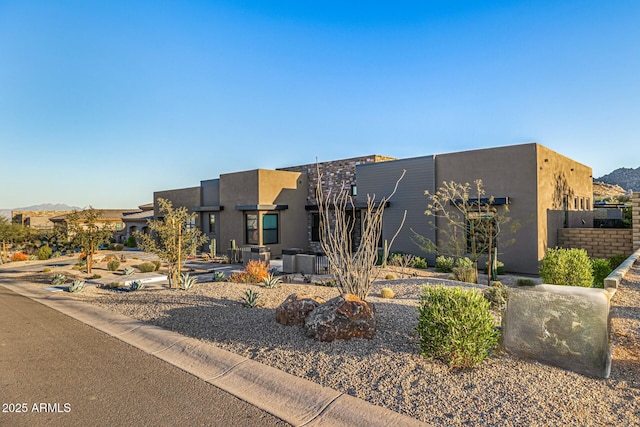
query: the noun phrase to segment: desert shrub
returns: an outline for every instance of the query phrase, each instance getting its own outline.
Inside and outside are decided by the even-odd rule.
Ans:
[[[94,274],[89,278],[92,279],[100,279],[102,276],[98,274]]]
[[[52,255],[52,258],[59,258],[61,256],[61,252],[59,251],[54,251]]]
[[[124,244],[124,246],[130,248],[134,248],[137,246],[137,242],[134,236],[129,236],[131,237],[128,237]]]
[[[491,308],[495,310],[501,310],[506,304],[508,296],[508,289],[501,284],[499,286],[492,284],[495,283],[501,283],[499,282],[493,282],[490,287],[486,288],[483,292],[483,296],[489,303]]]
[[[541,263],[539,271],[540,276],[544,283],[568,286],[574,286],[591,287],[593,284],[593,275],[591,262],[586,250],[573,248],[569,249],[559,248],[548,249]]]
[[[112,250],[118,251],[122,251],[124,249],[124,245],[122,244],[113,244],[113,248]]]
[[[498,276],[499,275],[504,275],[504,263],[503,263],[500,261],[496,261],[496,267]],[[489,273],[489,266],[488,262],[489,261],[485,262],[484,271],[485,275]]]
[[[395,278],[396,277],[392,274],[386,274],[385,276],[385,280],[394,280]]]
[[[30,260],[30,256],[29,255],[22,252],[17,252],[10,257],[11,261],[26,261]]]
[[[249,308],[253,308],[259,305],[260,295],[258,292],[252,289],[248,289],[245,293],[242,299],[242,301],[244,306]]]
[[[317,286],[330,287],[335,287],[337,282],[336,281],[335,279],[327,279],[323,280],[315,281],[313,284]]]
[[[53,276],[51,283],[53,285],[62,285],[66,283],[66,279],[67,280],[65,275],[58,273]]]
[[[152,272],[156,270],[156,265],[151,262],[143,262],[137,266],[137,268],[140,272],[145,273]]]
[[[473,263],[470,259],[465,257],[466,258],[460,258],[456,260],[455,265],[452,269],[452,273],[453,280],[461,281],[468,283],[476,283],[476,270]]]
[[[107,269],[110,271],[117,271],[121,263],[120,262],[118,259],[112,259],[108,261],[107,265]]]
[[[519,286],[535,286],[536,284],[536,282],[534,280],[526,278],[519,278],[516,280],[516,284]]]
[[[74,293],[83,291],[85,285],[85,281],[81,280],[73,280],[71,284],[70,284],[68,288],[68,292]]]
[[[151,260],[153,261],[149,261],[155,266],[155,271],[158,271],[160,268],[162,264],[163,263],[159,260]]]
[[[608,260],[612,270],[614,270],[623,262],[628,258],[628,255],[622,254],[617,254],[612,256],[608,258]]]
[[[45,260],[50,259],[53,253],[52,249],[47,245],[44,245],[39,248],[37,252],[37,258],[40,260]]]
[[[103,285],[105,287],[109,289],[118,289],[122,287],[124,285],[120,282],[111,282],[111,283]]]
[[[452,272],[452,270],[454,266],[454,260],[452,257],[438,256],[436,259],[436,270],[437,272],[448,273]]]
[[[394,291],[390,288],[389,288],[386,287],[381,289],[381,297],[384,298],[394,298],[395,296],[395,295]]]
[[[129,290],[131,291],[135,291],[144,289],[145,286],[144,282],[136,280],[137,281],[132,281],[129,286]]]
[[[51,268],[46,267],[41,270],[43,271],[41,272],[46,273],[51,271]]]
[[[426,259],[417,256],[413,258],[411,265],[413,268],[422,269],[427,269],[428,265]]]
[[[387,261],[389,265],[396,266],[400,266],[402,263],[402,258],[403,254],[400,252],[392,252],[389,256]]]
[[[611,265],[607,259],[601,259],[595,258],[591,260],[593,276],[593,282],[592,286],[595,288],[604,288],[604,279],[613,271]]]
[[[250,260],[242,273],[234,273],[230,276],[229,281],[233,282],[242,283],[261,283],[268,275],[268,266],[265,262],[256,260]]]
[[[182,290],[188,290],[192,288],[195,283],[197,283],[197,277],[189,275],[188,273],[180,274],[179,287]]]
[[[425,287],[418,307],[419,317],[419,322],[416,330],[420,339],[420,351],[423,356],[440,360],[454,368],[460,368],[471,367],[484,361],[489,355],[491,350],[499,344],[499,333],[494,327],[494,319],[489,310],[489,303],[480,292],[473,290],[464,290],[460,287],[450,288],[442,286],[435,287]]]

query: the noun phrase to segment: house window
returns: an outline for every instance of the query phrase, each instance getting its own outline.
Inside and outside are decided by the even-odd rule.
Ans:
[[[578,199],[576,196],[574,199],[574,210],[578,210]]]
[[[357,186],[355,185],[351,185],[351,196],[357,196]]]
[[[312,213],[311,216],[311,241],[314,242],[319,242],[320,240],[320,214],[318,213]]]
[[[586,201],[586,208],[587,210],[591,210],[590,199],[591,198],[587,198]]]
[[[123,228],[123,223],[117,222],[119,223],[114,224],[116,225],[116,230],[122,230]]]
[[[264,214],[262,218],[263,230],[263,244],[278,244],[278,214]]]
[[[475,247],[475,253],[478,254],[487,253],[489,249],[497,246],[497,242],[496,223],[493,214],[489,212],[470,212],[467,221],[467,253],[474,253],[474,245]]]
[[[215,214],[211,213],[209,215],[209,233],[214,234],[215,234]]]
[[[257,214],[246,214],[245,219],[245,224],[246,234],[245,239],[247,244],[259,245],[258,215]]]

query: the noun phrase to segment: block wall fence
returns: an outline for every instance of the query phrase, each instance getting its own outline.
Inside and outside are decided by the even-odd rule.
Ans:
[[[558,246],[566,248],[582,248],[586,250],[591,258],[607,258],[613,255],[622,254],[629,255],[640,247],[640,193],[634,193],[632,197],[632,229],[592,228],[566,228],[558,230]]]

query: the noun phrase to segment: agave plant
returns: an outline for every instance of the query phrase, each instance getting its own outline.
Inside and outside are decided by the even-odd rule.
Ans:
[[[58,273],[54,275],[51,282],[52,285],[62,285],[66,283],[66,279],[67,280],[65,275]]]
[[[130,284],[130,291],[135,291],[144,289],[145,285],[142,281],[136,280],[137,281],[132,281]]]
[[[256,307],[259,303],[260,295],[259,293],[252,289],[248,289],[243,297],[243,304],[245,307],[252,308]]]
[[[68,291],[72,293],[81,292],[84,288],[85,284],[85,280],[73,280],[73,282],[69,285],[68,290]]]
[[[219,271],[216,271],[213,276],[213,281],[216,282],[222,282],[226,281],[226,277],[225,274]]]
[[[123,269],[123,272],[126,277],[127,276],[131,275],[135,273],[135,269],[133,268],[127,267]]]
[[[197,284],[197,277],[193,276],[191,276],[187,273],[180,275],[180,289],[185,290],[189,290],[196,282]]]
[[[274,275],[270,273],[268,276],[263,279],[263,286],[266,288],[274,288],[282,282],[281,278]]]

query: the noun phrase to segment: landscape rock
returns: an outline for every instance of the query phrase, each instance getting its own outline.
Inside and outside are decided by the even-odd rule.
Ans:
[[[301,294],[290,294],[276,309],[275,316],[278,323],[285,325],[298,325],[303,326],[307,317],[312,311],[325,302],[323,298],[316,296]]]
[[[328,301],[311,312],[306,319],[305,326],[307,330],[307,335],[314,338],[319,341],[332,341],[336,339],[348,340],[352,338],[361,338],[372,339],[375,333],[376,327],[374,312],[372,306],[354,295],[348,294],[343,294]]]

